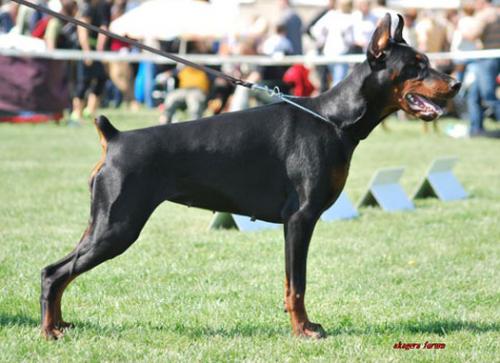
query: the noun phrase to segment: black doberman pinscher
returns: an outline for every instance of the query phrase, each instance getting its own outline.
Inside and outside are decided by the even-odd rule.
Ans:
[[[403,20],[401,16],[392,38],[391,33],[391,18],[388,13],[378,26],[371,40],[365,62],[356,66],[351,74],[334,88],[317,97],[298,99],[300,104],[326,117],[330,121],[324,121],[285,103],[278,103],[234,113],[228,113],[188,123],[158,126],[120,133],[104,116],[95,120],[104,154],[90,177],[91,209],[89,225],[75,250],[59,261],[43,269],[41,276],[41,305],[43,334],[50,338],[58,338],[69,324],[62,320],[61,303],[63,291],[75,277],[124,252],[138,237],[144,225],[155,208],[165,200],[196,207],[245,215],[272,222],[284,224],[286,277],[285,282],[285,306],[290,315],[293,332],[296,336],[325,337],[323,328],[309,320],[304,303],[306,284],[306,262],[309,244],[317,219],[338,197],[345,184],[353,151],[380,121],[400,108],[426,121],[437,119],[442,111],[433,101],[454,97],[461,85],[450,77],[431,68],[427,57],[408,46],[402,37]]]

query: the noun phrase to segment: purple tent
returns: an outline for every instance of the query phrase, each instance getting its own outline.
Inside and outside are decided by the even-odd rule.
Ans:
[[[35,115],[34,120],[40,120],[40,116],[48,116],[47,119],[58,119],[62,117],[62,112],[67,107],[69,102],[67,82],[67,64],[63,61],[2,56],[0,56],[0,115],[4,116],[9,115],[17,116],[24,113]]]

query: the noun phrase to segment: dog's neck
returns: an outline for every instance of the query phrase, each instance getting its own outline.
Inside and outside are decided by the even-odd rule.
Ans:
[[[374,72],[370,69],[368,62],[366,62],[356,65],[351,73],[341,82],[333,88],[317,97],[317,104],[320,109],[321,114],[326,117],[344,132],[357,142],[367,137],[370,133],[383,119],[396,110],[394,107],[389,107],[391,86],[385,81],[386,75],[384,71]]]

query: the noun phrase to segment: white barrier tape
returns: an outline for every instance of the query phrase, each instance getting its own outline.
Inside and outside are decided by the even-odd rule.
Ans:
[[[237,64],[251,64],[267,66],[276,65],[288,65],[300,63],[311,65],[323,65],[335,63],[362,63],[366,58],[364,54],[356,54],[354,55],[330,56],[307,55],[295,56],[289,56],[278,58],[274,58],[266,56],[231,56],[209,55],[182,55],[187,59],[193,62],[208,65]],[[77,60],[88,59],[106,62],[115,62],[119,61],[130,62],[138,62],[147,61],[159,64],[174,64],[174,61],[155,55],[144,53],[100,52],[84,52],[80,50],[27,51],[15,49],[4,49],[0,48],[0,55],[4,56],[38,58],[58,60]],[[500,58],[500,49],[490,49],[492,50],[469,51],[452,52],[430,53],[427,54],[430,60],[466,60],[496,58]]]

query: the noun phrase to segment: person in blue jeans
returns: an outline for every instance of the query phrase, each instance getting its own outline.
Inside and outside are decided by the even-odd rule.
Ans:
[[[18,5],[14,3],[9,3],[3,6],[2,5],[2,1],[0,0],[0,34],[9,33],[15,25],[15,20],[17,16]]]
[[[471,136],[475,136],[484,133],[483,121],[484,119],[484,112],[487,108],[491,110],[497,120],[500,120],[500,103],[496,97],[496,78],[500,69],[500,59],[482,59],[472,63],[475,77],[475,82],[469,87],[467,98],[467,104],[470,117],[470,128],[469,132]]]
[[[500,58],[490,58],[488,59],[480,59],[471,63],[475,80],[469,89],[467,97],[467,104],[470,117],[470,136],[476,136],[484,133],[483,121],[485,109],[490,109],[496,120],[500,120],[500,105],[496,95],[496,79],[499,73],[500,67]],[[491,0],[475,0],[474,4],[476,13],[465,37],[470,41],[480,42],[483,49],[496,49],[500,48],[500,39],[497,34],[500,34],[500,8],[494,5]]]

